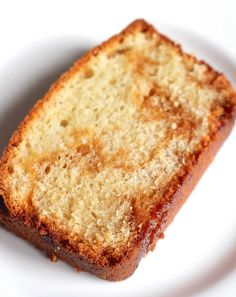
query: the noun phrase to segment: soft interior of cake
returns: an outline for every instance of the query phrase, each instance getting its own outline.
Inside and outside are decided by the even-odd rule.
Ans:
[[[14,195],[11,199],[24,206],[32,205],[37,211],[41,219],[55,223],[62,229],[76,236],[93,247],[100,246],[117,250],[121,247],[128,244],[141,222],[132,220],[134,208],[138,211],[148,214],[174,175],[186,164],[189,154],[198,148],[200,141],[210,132],[209,120],[212,104],[221,100],[221,94],[208,85],[209,71],[204,64],[197,63],[190,57],[181,55],[176,47],[157,36],[138,32],[116,41],[96,56],[94,56],[70,78],[58,92],[39,109],[37,116],[28,126],[23,139],[17,149],[17,153],[9,167],[10,176],[8,187],[14,190]]]

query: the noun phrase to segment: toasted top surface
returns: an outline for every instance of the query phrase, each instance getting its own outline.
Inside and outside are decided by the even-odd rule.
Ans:
[[[127,249],[138,235],[143,223],[149,219],[150,212],[160,201],[169,185],[190,168],[195,153],[201,151],[221,124],[229,109],[235,105],[233,91],[226,79],[205,64],[188,55],[183,54],[180,48],[158,33],[143,21],[137,21],[131,25],[122,33],[101,46],[93,50],[73,67],[34,108],[14,136],[2,160],[1,194],[13,214],[29,216],[33,213],[41,223],[47,225],[51,232],[65,234],[69,242],[76,242],[79,249],[96,252],[97,257],[105,255],[104,251],[117,255]]]

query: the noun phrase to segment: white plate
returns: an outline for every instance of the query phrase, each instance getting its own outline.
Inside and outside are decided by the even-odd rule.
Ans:
[[[236,192],[235,188],[236,148],[236,131],[233,132],[225,144],[189,199],[167,231],[164,240],[159,241],[155,251],[147,255],[141,262],[134,275],[127,280],[122,282],[112,283],[101,280],[87,273],[78,273],[62,262],[52,263],[41,253],[22,240],[0,228],[0,288],[1,296],[11,297],[30,296],[58,297],[91,296],[101,297],[111,296],[148,297],[157,296],[161,297],[214,296],[236,296]],[[81,40],[79,33],[72,35],[62,34],[60,38],[55,35],[27,46],[15,53],[0,62],[0,133],[1,137],[0,150],[7,144],[10,135],[36,100],[42,96],[52,82],[77,58],[88,48],[100,42],[95,35],[91,36],[91,41]],[[225,53],[207,41],[192,33],[165,25],[155,24],[160,30],[184,45],[184,48],[209,62],[216,68],[226,73],[235,85],[235,77],[236,62]]]

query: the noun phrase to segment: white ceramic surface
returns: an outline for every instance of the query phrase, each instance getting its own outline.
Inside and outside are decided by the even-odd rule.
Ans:
[[[236,148],[236,129],[231,135],[178,215],[173,223],[166,232],[164,240],[159,241],[154,252],[147,255],[141,262],[134,275],[125,281],[116,283],[106,282],[86,273],[78,273],[69,266],[61,262],[52,263],[38,251],[22,240],[0,228],[0,296],[11,297],[56,297],[95,296],[160,297],[217,296],[236,296],[236,192],[235,188]],[[22,41],[14,34],[15,41],[10,40],[3,34],[0,54],[0,151],[6,145],[10,136],[34,102],[43,95],[51,83],[77,59],[84,51],[108,37],[101,33],[104,26],[94,26],[94,32],[81,26],[76,30],[64,29],[63,23],[55,28],[49,22],[49,18],[45,18],[50,28],[49,33],[35,36],[35,31],[30,31],[30,23],[28,27],[30,32],[21,35]],[[168,35],[173,39],[183,44],[184,48],[209,62],[217,69],[226,73],[236,86],[236,54],[232,56],[232,50],[223,44],[216,46],[220,41],[213,43],[209,41],[206,32],[196,34],[197,30],[186,29],[173,23],[166,17],[164,22],[152,21],[160,30]],[[118,26],[116,20],[116,25],[109,24],[109,33],[115,33],[123,26]],[[70,22],[70,16],[66,14],[62,22]],[[21,19],[30,11],[22,10]],[[121,21],[128,23],[130,18],[125,18]],[[0,33],[4,30],[1,26]],[[27,27],[23,20],[23,26]],[[54,8],[50,7],[52,13]]]

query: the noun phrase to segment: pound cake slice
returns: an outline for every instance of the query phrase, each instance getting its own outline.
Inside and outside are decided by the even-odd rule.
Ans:
[[[82,270],[88,271],[102,278],[110,280],[121,280],[130,276],[136,268],[142,256],[153,247],[188,196],[231,129],[235,115],[236,95],[227,79],[204,62],[182,52],[181,47],[159,33],[143,20],[137,20],[120,33],[99,46],[91,50],[55,83],[42,100],[38,101],[14,134],[1,159],[0,170],[0,220],[5,227],[31,242],[55,259],[59,258]]]

